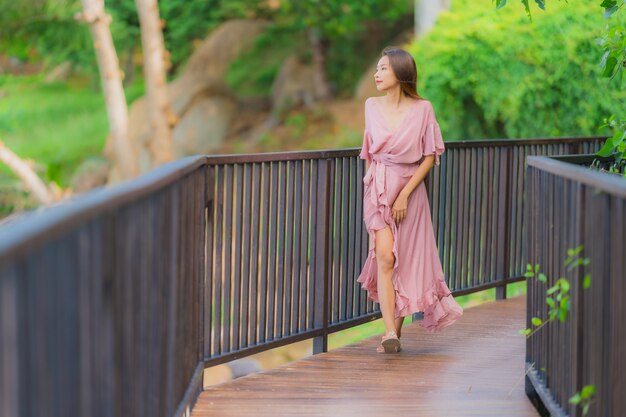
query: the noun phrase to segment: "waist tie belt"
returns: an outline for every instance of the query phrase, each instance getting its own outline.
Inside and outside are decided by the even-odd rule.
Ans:
[[[393,161],[394,155],[386,153],[378,153],[372,155],[372,163],[364,179],[364,184],[371,186],[370,197],[371,202],[377,207],[379,204],[390,205],[385,192],[385,186],[387,171],[387,165],[418,165],[415,163],[397,163]]]

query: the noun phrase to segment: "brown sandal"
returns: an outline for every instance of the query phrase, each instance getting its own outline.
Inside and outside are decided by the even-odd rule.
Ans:
[[[401,347],[399,338],[397,336],[395,331],[391,331],[388,337],[383,335],[381,345],[377,349],[377,353],[396,353],[401,351]]]

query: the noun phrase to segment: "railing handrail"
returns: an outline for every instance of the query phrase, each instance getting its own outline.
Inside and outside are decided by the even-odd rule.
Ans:
[[[45,213],[29,212],[22,217],[0,227],[0,265],[23,252],[29,245],[36,245],[50,237],[65,230],[68,226],[93,217],[103,211],[116,208],[131,200],[141,197],[172,182],[204,164],[259,162],[345,157],[354,156],[361,148],[345,148],[339,149],[275,152],[247,154],[195,155],[182,158],[160,166],[147,173],[113,187],[99,188],[72,198],[59,204],[45,208]],[[600,136],[583,137],[537,138],[525,139],[496,139],[453,141],[445,143],[447,148],[490,146],[512,146],[523,144],[573,143],[600,139]]]
[[[37,245],[58,234],[66,231],[68,227],[84,222],[105,211],[114,209],[128,202],[145,196],[174,182],[180,178],[201,166],[206,164],[206,155],[195,155],[176,160],[162,165],[147,173],[112,187],[99,188],[79,195],[51,206],[42,207],[44,211],[35,210],[26,213],[21,217],[0,227],[0,266],[33,246]]]
[[[361,147],[352,147],[350,148],[310,150],[256,153],[211,155],[206,156],[208,164],[271,162],[331,158],[355,156],[360,151]],[[490,139],[478,140],[446,141],[445,146],[450,149],[468,147],[510,147],[522,144],[527,145],[538,145],[560,143],[572,143],[589,141],[593,141],[605,138],[602,136],[589,136],[587,137],[530,138],[528,139]]]
[[[626,181],[616,175],[609,175],[588,168],[580,165],[565,162],[570,156],[551,157],[541,156],[527,156],[527,165],[569,180],[573,180],[589,186],[595,187],[614,195],[626,198]]]

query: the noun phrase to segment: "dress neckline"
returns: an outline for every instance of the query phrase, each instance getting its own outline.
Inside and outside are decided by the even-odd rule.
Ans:
[[[408,118],[409,114],[412,110],[416,103],[412,103],[410,107],[406,110],[402,120],[401,120],[396,128],[394,132],[391,131],[388,123],[385,119],[385,117],[381,109],[380,109],[376,99],[372,98],[373,103],[374,101],[374,106],[378,112],[384,124],[385,129],[393,136],[401,129]],[[416,99],[413,101],[417,102],[420,101]]]

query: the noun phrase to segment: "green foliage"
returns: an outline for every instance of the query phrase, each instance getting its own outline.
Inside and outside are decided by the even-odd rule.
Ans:
[[[570,303],[569,294],[570,284],[568,280],[561,277],[546,292],[546,302],[549,306],[548,313],[549,318],[545,321],[538,317],[532,317],[531,322],[535,329],[531,331],[532,328],[520,329],[519,333],[527,338],[531,336],[545,325],[552,322],[557,316],[562,323],[566,320],[570,310]],[[583,416],[587,415],[592,398],[595,394],[595,385],[586,385],[581,390],[568,399],[570,403],[578,405],[582,408]],[[590,265],[590,259],[582,256],[583,246],[580,245],[576,247],[567,249],[567,257],[564,262],[564,266],[569,270],[579,267],[584,267]],[[539,273],[539,264],[532,265],[527,264],[527,270],[525,274],[526,278],[537,278],[540,283],[547,283],[547,278],[545,274]],[[583,279],[583,289],[589,288],[591,281],[590,274],[586,273]],[[534,362],[529,369],[534,367]],[[546,368],[541,368],[544,373]]]
[[[520,330],[519,333],[529,337],[545,325],[557,318],[563,323],[566,319],[570,310],[570,300],[569,296],[570,284],[566,278],[560,277],[556,281],[551,287],[546,290],[546,302],[548,305],[548,320],[543,320],[538,317],[531,318],[532,325],[536,327],[533,331],[529,328]],[[590,265],[590,258],[582,257],[583,245],[567,249],[567,257],[564,262],[564,266],[569,270],[579,267],[584,267]],[[532,265],[528,264],[525,276],[527,278],[535,278],[541,283],[546,284],[548,280],[544,273],[539,273],[539,264]],[[583,288],[589,288],[591,282],[591,278],[590,274],[586,274],[583,279]]]
[[[81,2],[77,0],[0,0],[0,47],[11,55],[31,60],[36,56],[53,63],[67,60],[79,68],[88,69],[93,75],[97,71],[88,25],[75,21],[74,14],[82,10]],[[170,53],[174,71],[192,52],[194,40],[204,38],[210,30],[225,20],[244,17],[263,17],[267,12],[263,0],[211,0],[207,1],[193,0],[160,0],[159,5],[160,16],[167,23],[163,30],[166,47]],[[118,55],[122,58],[139,48],[141,44],[139,24],[135,0],[118,0],[105,2],[106,11],[112,15],[111,31]]]
[[[232,62],[226,74],[226,81],[229,87],[238,95],[242,97],[249,96],[271,95],[271,87],[284,59],[292,53],[297,53],[304,62],[310,60],[305,37],[272,23],[257,39],[255,45]]]
[[[613,26],[607,25],[607,33],[601,38],[596,41],[602,47],[604,52],[601,59],[600,64],[602,71],[602,76],[617,80],[618,85],[623,85],[623,76],[626,66],[626,25],[613,23]],[[607,138],[604,145],[597,154],[601,156],[609,156],[614,158],[615,164],[610,170],[617,173],[622,169],[624,178],[626,178],[626,170],[621,162],[626,159],[626,115],[623,107],[618,110],[622,116],[617,118],[614,113],[608,118],[604,119],[604,126],[609,127],[612,131],[612,135]],[[623,7],[626,7],[626,2],[619,3],[614,0],[603,0],[602,5],[605,9],[605,17],[608,18]],[[623,11],[620,17],[624,17]]]
[[[336,97],[351,97],[358,78],[354,76],[361,73],[379,51],[374,49],[369,54],[358,53],[368,35],[365,31],[367,22],[377,21],[390,32],[406,23],[411,24],[412,0],[396,0],[384,4],[376,0],[356,3],[336,0],[329,0],[320,2],[308,0],[300,2],[282,2],[280,8],[274,12],[272,24],[259,38],[255,46],[232,63],[227,74],[227,83],[240,96],[267,95],[284,59],[291,54],[296,54],[302,62],[310,63],[312,57],[306,30],[315,28],[325,48],[327,78]]]
[[[43,61],[53,65],[66,60],[72,62],[77,68],[95,69],[95,64],[92,56],[91,37],[87,29],[74,19],[74,14],[81,9],[80,2],[76,0],[0,0],[0,50],[10,55],[25,61]]]
[[[531,13],[529,0],[521,0],[521,2],[524,6],[524,8],[528,16],[531,20],[532,22],[532,15]],[[508,0],[495,0],[496,4],[496,8],[499,9],[505,6],[507,1]],[[545,1],[543,0],[535,0],[536,5],[540,8],[540,9],[545,10]]]
[[[420,92],[432,101],[441,116],[440,124],[446,139],[550,137],[571,135],[576,136],[597,134],[597,125],[604,115],[624,107],[626,96],[624,91],[613,89],[599,77],[598,61],[601,55],[593,41],[601,35],[604,19],[598,11],[598,5],[582,3],[573,8],[564,2],[552,4],[545,12],[537,14],[532,23],[520,8],[510,7],[497,10],[488,4],[483,5],[467,0],[455,0],[450,11],[441,13],[436,27],[423,38],[413,43],[410,48],[418,66]]]
[[[606,32],[602,38],[596,39],[596,43],[602,47],[603,53],[599,63],[601,71],[600,76],[616,82],[609,84],[618,92],[623,92],[624,88],[623,76],[626,66],[626,25],[623,24],[625,17],[622,13],[618,19],[613,18],[606,26]],[[626,119],[622,115],[621,119],[613,114],[608,118],[604,118],[604,123],[599,128],[609,127],[613,135],[607,138],[602,148],[596,155],[607,157],[613,157],[615,162],[609,169],[609,172],[620,173],[626,178],[626,167],[622,162],[626,157]],[[599,7],[604,9],[604,17],[608,19],[621,9],[626,8],[626,0],[601,0]],[[496,8],[500,9],[506,4],[506,0],[496,0]],[[544,0],[536,0],[539,6],[545,10]],[[530,17],[528,1],[522,1],[529,16]],[[597,159],[590,167],[598,169],[599,165]],[[623,113],[624,106],[615,108],[618,112]]]
[[[38,174],[47,182],[53,181],[65,188],[78,165],[88,157],[101,154],[108,130],[107,118],[102,95],[94,92],[89,85],[90,80],[86,78],[48,85],[42,83],[42,76],[20,76],[0,75],[0,89],[3,93],[3,97],[0,101],[0,137],[19,157],[36,160]],[[143,93],[143,79],[137,79],[135,84],[127,88],[127,100],[131,100]],[[15,180],[14,174],[4,165],[0,163],[0,183]]]
[[[336,96],[341,97],[351,96],[357,80],[354,75],[360,73],[378,51],[371,55],[354,53],[362,47],[366,22],[377,21],[384,23],[386,28],[394,28],[403,27],[400,23],[404,17],[412,17],[414,0],[390,0],[383,2],[376,0],[349,1],[341,0],[303,0],[295,2],[286,1],[281,3],[279,18],[279,24],[291,30],[295,33],[311,29],[316,32],[326,50],[326,67],[328,78]]]
[[[576,394],[569,398],[569,403],[581,406],[582,408],[582,415],[585,416],[588,414],[590,404],[592,400],[596,393],[596,389],[595,385],[591,384],[592,385],[585,385],[582,390],[576,393]]]
[[[332,40],[341,38],[350,34],[364,30],[363,22],[370,19],[378,19],[384,21],[395,21],[403,15],[413,11],[413,0],[391,0],[384,2],[377,0],[348,1],[342,0],[304,0],[291,2],[287,1],[281,2],[280,12],[285,24],[295,29],[317,28],[322,38]]]
[[[262,0],[230,0],[226,1],[214,0],[203,1],[197,0],[160,0],[159,5],[159,13],[161,18],[165,23],[163,30],[166,49],[170,52],[173,66],[171,72],[175,72],[193,51],[193,41],[204,39],[211,30],[224,21],[235,18],[258,17],[264,17],[268,12]],[[128,51],[141,46],[141,35],[135,0],[118,0],[114,2],[107,2],[106,7],[113,17],[113,24],[112,31],[118,51]]]

